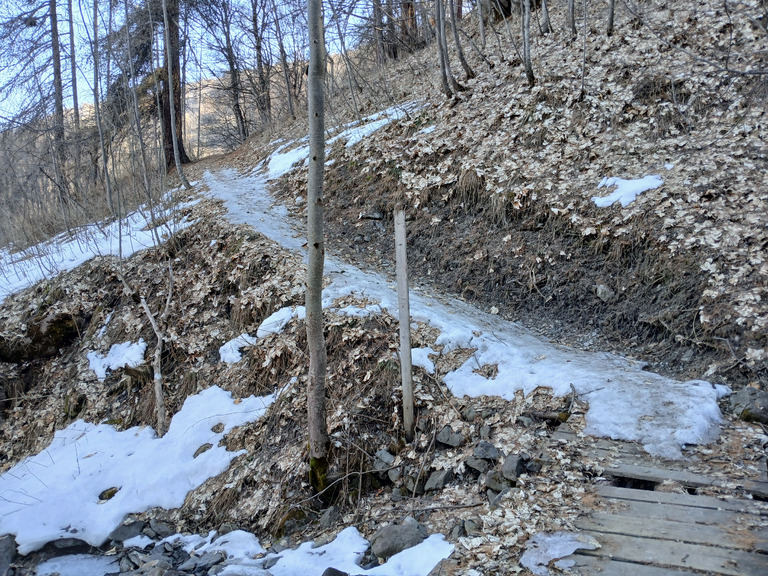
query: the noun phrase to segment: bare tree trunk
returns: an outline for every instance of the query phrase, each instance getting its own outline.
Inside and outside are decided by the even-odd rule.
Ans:
[[[306,309],[307,336],[310,359],[307,396],[310,469],[310,481],[316,491],[324,490],[327,483],[329,440],[327,428],[325,400],[326,352],[322,313],[322,285],[324,262],[323,205],[323,180],[325,157],[324,109],[325,49],[322,10],[322,0],[308,0],[308,17],[310,52],[308,87],[308,103],[310,152],[307,210],[307,227],[309,259],[307,272]]]
[[[612,36],[614,28],[615,1],[616,0],[609,0],[608,17],[606,32],[607,36]]]
[[[478,25],[479,32],[481,41],[481,46],[483,49],[486,47],[486,43],[485,26],[484,17],[482,9],[482,2],[479,0],[477,0],[476,7],[477,7]]]
[[[577,31],[575,21],[575,0],[568,0],[567,5],[567,26],[572,36],[576,37]]]
[[[385,53],[383,27],[384,29],[383,18],[383,12],[381,4],[381,0],[373,0],[373,16],[374,38],[376,49],[376,56],[377,64],[380,65],[383,63]]]
[[[165,78],[163,94],[164,136],[165,155],[166,165],[170,166],[177,163],[176,155],[178,155],[178,165],[185,164],[191,162],[184,149],[181,116],[181,98],[180,57],[178,18],[179,14],[179,0],[162,0],[164,38]],[[180,172],[180,177],[184,177]]]
[[[272,1],[275,17],[276,32],[278,43],[280,62],[283,74],[286,90],[287,103],[290,116],[293,120],[296,118],[294,110],[293,97],[289,75],[287,60],[280,23],[280,15],[275,0]]]
[[[79,104],[77,82],[77,74],[76,53],[73,8],[72,0],[68,0],[68,15],[71,77],[73,105],[74,133],[75,137],[73,140],[75,169],[73,180],[74,186],[79,195],[81,192],[81,152],[80,129],[80,119]]]
[[[101,118],[100,100],[99,67],[100,59],[98,45],[98,24],[99,20],[98,15],[98,2],[93,2],[93,34],[92,47],[94,67],[93,71],[94,75],[93,87],[94,93],[94,107],[95,121],[99,136],[99,140],[103,164],[103,168],[107,198],[107,204],[110,211],[113,215],[116,213],[114,204],[113,193],[108,167],[108,163],[104,133]]]
[[[532,67],[530,41],[530,0],[522,0],[522,10],[523,14],[522,23],[523,47],[523,56],[526,75],[527,80],[530,87],[535,86],[535,79]]]
[[[80,127],[80,118],[77,85],[77,74],[75,42],[75,35],[73,21],[73,15],[72,0],[68,0],[68,10],[70,45],[70,60],[71,74],[73,105],[73,113],[75,130],[79,135]]]
[[[57,5],[56,0],[49,0],[49,14],[51,30],[52,58],[54,93],[53,140],[55,171],[55,179],[64,203],[68,203],[68,193],[64,185],[64,173],[65,169],[64,154],[64,119],[63,96],[63,87],[61,65],[60,42],[58,28]]]
[[[182,151],[179,136],[177,133],[177,119],[175,97],[173,67],[174,57],[171,42],[170,18],[169,18],[166,0],[162,0],[162,5],[164,22],[166,54],[167,62],[166,72],[168,76],[167,89],[168,87],[168,98],[170,113],[170,128],[173,152],[173,157],[179,178],[186,189],[190,189],[191,187],[182,170]]]
[[[468,80],[474,78],[475,74],[469,65],[465,57],[459,38],[457,21],[456,16],[456,9],[454,5],[454,0],[449,0],[449,8],[451,15],[451,21],[454,39],[460,62]]]
[[[333,1],[329,0],[329,4],[334,13],[333,19],[335,22],[339,41],[347,75],[347,81],[351,99],[354,107],[355,116],[360,120],[360,107],[357,100],[356,89],[356,81],[354,75],[354,70],[347,51],[343,33],[340,22],[341,14],[337,12]]]
[[[268,124],[271,119],[271,104],[269,80],[265,71],[266,63],[263,50],[263,32],[264,24],[260,25],[258,17],[259,7],[256,0],[251,0],[252,14],[252,30],[254,37],[256,62],[258,81],[258,90],[256,98],[256,104],[264,124]]]
[[[542,33],[546,34],[550,33],[552,28],[549,16],[548,7],[548,0],[541,0],[542,22]]]
[[[443,0],[436,0],[437,30],[438,41],[441,46],[442,61],[448,84],[451,90],[451,95],[460,91],[464,88],[457,82],[452,73],[449,60],[446,35],[445,26],[445,8]]]
[[[387,57],[394,60],[398,58],[398,49],[397,38],[395,30],[395,20],[393,0],[386,0],[386,35],[385,39],[386,53]]]
[[[441,86],[446,97],[451,98],[454,94],[448,79],[448,70],[447,55],[444,50],[441,34],[441,19],[440,15],[442,11],[442,0],[435,0],[435,6],[436,22],[435,24],[437,36],[437,47],[441,81]]]

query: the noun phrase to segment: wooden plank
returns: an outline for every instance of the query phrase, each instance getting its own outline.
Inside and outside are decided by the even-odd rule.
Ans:
[[[764,498],[768,498],[768,483],[748,480],[734,480],[696,474],[681,470],[667,469],[631,464],[617,463],[616,465],[604,470],[604,475],[608,476],[637,479],[660,483],[666,480],[671,480],[690,487],[704,487],[708,486],[721,487],[739,486],[754,495]]]
[[[693,524],[663,520],[640,519],[618,514],[595,513],[591,515],[576,519],[573,524],[576,528],[594,533],[611,533],[643,538],[675,541],[768,553],[768,528],[752,531],[745,527],[734,525],[722,526]]]
[[[665,567],[679,567],[684,569],[714,572],[730,576],[765,576],[768,572],[768,556],[739,550],[651,539],[640,538],[616,534],[600,533],[596,537],[602,547],[597,550],[579,550],[577,554],[607,558],[615,561],[657,565]],[[631,570],[625,574],[634,574]]]
[[[576,573],[584,575],[615,576],[695,576],[698,574],[687,570],[681,569],[669,568],[626,562],[591,556],[573,555],[565,559],[575,561],[575,565],[571,570]]]
[[[630,500],[615,500],[620,506],[601,509],[597,511],[644,519],[655,520],[664,520],[672,522],[681,522],[695,524],[709,525],[735,523],[741,523],[747,521],[750,517],[731,511],[699,508],[667,504],[661,505],[650,502]]]
[[[768,506],[753,500],[736,499],[724,500],[714,497],[654,491],[632,489],[603,484],[595,486],[594,493],[603,497],[616,499],[645,501],[663,504],[671,504],[704,508],[727,510],[744,513],[768,516]]]
[[[629,454],[648,459],[652,457],[638,444],[633,442],[619,441],[597,438],[590,440],[590,453],[592,449],[603,450],[607,453],[615,455],[624,455]],[[554,439],[572,443],[582,443],[583,441],[577,435],[567,431],[560,431],[559,429],[550,436]]]

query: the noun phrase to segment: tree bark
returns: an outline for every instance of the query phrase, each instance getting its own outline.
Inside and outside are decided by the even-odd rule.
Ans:
[[[259,8],[257,0],[251,0],[252,14],[252,30],[254,38],[258,83],[256,99],[256,104],[264,124],[268,124],[271,119],[271,102],[268,75],[265,71],[266,65],[263,49],[263,27],[259,22]]]
[[[532,67],[530,41],[530,0],[522,0],[523,15],[522,22],[523,46],[524,65],[527,79],[529,86],[532,87],[535,85],[535,79]]]
[[[577,34],[577,31],[575,21],[575,0],[568,0],[567,5],[567,26],[569,31],[574,38]]]
[[[609,0],[608,17],[606,32],[607,36],[612,36],[614,28],[615,1],[616,0]]]
[[[49,13],[51,31],[52,58],[54,93],[53,142],[56,170],[56,179],[63,201],[67,202],[68,198],[63,185],[64,163],[64,123],[63,88],[61,64],[60,41],[58,28],[57,5],[56,0],[49,0]]]
[[[310,52],[308,87],[308,105],[310,152],[309,162],[307,216],[307,230],[309,259],[307,273],[306,302],[306,317],[307,335],[310,358],[307,396],[310,469],[310,481],[316,491],[322,491],[327,485],[329,438],[327,429],[325,399],[325,381],[327,360],[322,317],[322,285],[324,262],[323,203],[323,181],[325,157],[324,108],[325,51],[322,8],[322,0],[308,0],[308,17]]]
[[[162,0],[162,4],[165,34],[167,87],[168,91],[169,115],[167,125],[170,126],[172,160],[175,164],[179,178],[186,189],[192,188],[184,175],[181,163],[190,161],[185,152],[181,138],[181,117],[175,112],[178,110],[176,100],[180,93],[180,77],[173,72],[178,71],[178,59],[178,21],[175,25],[171,24],[172,20],[171,15],[178,19],[178,0],[171,0],[174,9],[173,13],[169,14],[167,0]],[[173,37],[175,33],[175,54],[173,44]],[[168,155],[166,151],[166,162],[168,166]]]
[[[449,0],[449,7],[451,14],[451,21],[454,39],[460,62],[465,72],[467,80],[475,78],[475,74],[469,65],[465,57],[460,41],[458,31],[457,17],[456,14],[457,10],[454,6],[454,0]]]
[[[542,20],[542,33],[547,34],[551,32],[551,24],[549,16],[548,7],[548,0],[541,0]]]
[[[170,167],[176,164],[181,177],[180,165],[192,162],[185,151],[183,140],[181,110],[181,90],[180,67],[179,34],[178,22],[179,14],[179,0],[162,0],[162,4],[165,34],[164,38],[166,47],[164,51],[165,63],[165,76],[163,84],[163,112],[164,150],[166,165]]]
[[[272,1],[275,17],[275,25],[279,51],[280,63],[286,88],[286,94],[288,110],[291,118],[295,119],[295,115],[292,92],[287,61],[287,57],[284,45],[282,32],[280,24],[280,15],[275,0]]]

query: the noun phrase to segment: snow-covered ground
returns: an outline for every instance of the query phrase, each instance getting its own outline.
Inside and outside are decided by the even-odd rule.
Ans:
[[[180,215],[180,209],[194,205],[196,200],[165,209],[155,209],[154,216],[145,206],[130,214],[124,219],[106,223],[92,224],[75,231],[71,234],[62,233],[48,241],[18,252],[0,248],[0,304],[8,296],[36,284],[42,280],[73,269],[96,256],[117,255],[128,257],[141,250],[155,246],[192,223],[188,218]],[[164,200],[169,201],[175,190],[169,192]]]
[[[125,514],[155,506],[178,507],[187,493],[205,480],[223,471],[235,455],[218,446],[219,437],[232,427],[260,417],[273,397],[236,400],[215,387],[188,399],[181,412],[174,417],[168,434],[159,440],[149,428],[117,432],[109,426],[77,422],[57,433],[51,447],[0,476],[0,533],[14,533],[22,553],[37,549],[49,540],[72,536],[100,545]],[[455,396],[496,395],[510,400],[518,390],[528,393],[538,386],[551,387],[557,395],[577,394],[588,403],[587,433],[641,442],[650,453],[679,458],[685,445],[716,441],[721,417],[716,400],[728,390],[702,381],[679,382],[643,370],[641,364],[614,355],[578,351],[546,343],[519,326],[457,300],[437,297],[415,288],[411,298],[412,319],[432,324],[441,334],[434,345],[446,351],[461,347],[475,350],[466,363],[443,378]],[[230,170],[204,176],[212,197],[223,200],[233,223],[246,223],[291,251],[302,251],[303,237],[289,220],[286,208],[273,202],[267,183],[306,159],[308,148],[286,144],[249,175],[243,177]],[[121,237],[123,255],[153,243],[152,235],[139,218],[95,240],[58,238],[43,248],[19,254],[0,253],[0,298],[100,254],[117,252],[115,241]],[[325,265],[329,283],[324,293],[324,305],[331,308],[339,297],[351,294],[367,299],[370,306],[339,309],[349,315],[380,314],[384,309],[397,316],[397,292],[383,274],[367,272],[330,258]],[[327,566],[359,573],[357,562],[368,544],[352,526],[341,532],[332,543],[316,549],[307,543],[293,551],[284,551],[271,574],[321,574]],[[450,553],[453,546],[435,534],[417,547],[403,552],[369,573],[380,575],[426,575],[435,564]],[[206,537],[183,536],[185,545],[224,549],[247,573],[260,574],[252,555],[262,549],[254,536],[243,533],[221,536],[212,533]],[[103,558],[82,556],[57,559],[41,567],[37,574],[100,575],[116,569]],[[300,309],[285,309],[270,317],[256,335],[243,334],[221,349],[222,361],[237,362],[240,349],[268,333],[280,330],[291,317],[302,314]],[[336,137],[356,142],[404,112],[394,108],[359,126],[348,127]],[[430,369],[435,351],[421,348],[413,354],[415,364]],[[476,368],[493,364],[499,371],[492,379],[482,376]],[[105,370],[112,365],[108,358],[95,358]],[[195,457],[196,450],[207,443],[213,447]],[[114,495],[104,491],[118,487]]]

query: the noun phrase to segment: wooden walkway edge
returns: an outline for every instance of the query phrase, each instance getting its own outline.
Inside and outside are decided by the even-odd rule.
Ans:
[[[566,559],[575,562],[572,571],[587,576],[670,576],[714,574],[730,576],[768,576],[768,504],[758,501],[768,497],[768,484],[762,474],[758,478],[735,481],[725,478],[692,473],[683,469],[680,463],[655,460],[639,451],[637,445],[601,439],[589,454],[603,457],[610,452],[603,475],[606,483],[612,476],[622,481],[617,486],[605,483],[594,485],[590,491],[594,498],[593,510],[574,521],[574,528],[589,534],[601,545],[597,550],[578,550]],[[670,479],[693,492],[698,488],[715,486],[738,488],[737,494],[754,495],[758,500],[730,497],[724,498],[685,493],[667,492],[621,487],[628,480],[637,480],[657,485]],[[555,439],[569,440],[573,434],[567,429],[555,433]]]

